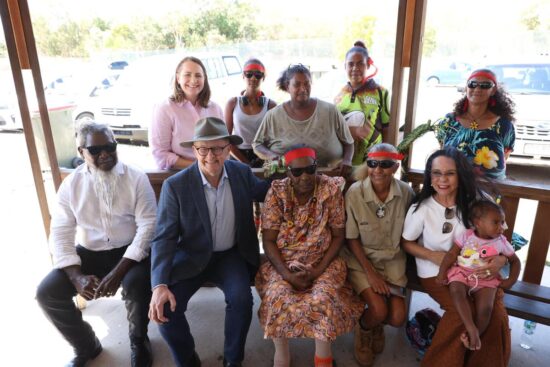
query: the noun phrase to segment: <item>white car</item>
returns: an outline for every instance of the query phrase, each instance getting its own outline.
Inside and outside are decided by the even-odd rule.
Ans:
[[[539,164],[550,165],[550,116],[547,111],[550,104],[550,59],[544,59],[526,62],[487,64],[485,67],[493,71],[503,86],[510,94],[516,105],[516,121],[515,126],[516,140],[512,157],[521,158],[520,162],[531,164]]]
[[[117,140],[148,144],[148,131],[152,118],[153,110],[155,105],[172,94],[172,85],[176,67],[184,56],[180,54],[169,54],[142,58],[131,63],[122,73],[116,84],[96,99],[93,114],[93,118],[98,122],[107,124],[111,126]],[[207,70],[208,78],[212,93],[212,100],[223,106],[230,97],[238,94],[243,87],[241,63],[236,55],[212,54],[203,55],[191,54],[202,60]]]

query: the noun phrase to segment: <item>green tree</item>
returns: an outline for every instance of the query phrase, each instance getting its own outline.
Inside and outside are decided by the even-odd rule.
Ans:
[[[424,57],[428,57],[432,56],[437,47],[436,36],[436,30],[437,29],[427,26],[424,32],[423,41],[423,55]]]
[[[376,18],[372,16],[365,16],[353,18],[342,28],[342,32],[340,33],[336,42],[337,48],[337,53],[340,59],[344,59],[346,53],[353,45],[358,40],[362,40],[368,48],[372,46],[373,42],[373,38],[376,22]]]

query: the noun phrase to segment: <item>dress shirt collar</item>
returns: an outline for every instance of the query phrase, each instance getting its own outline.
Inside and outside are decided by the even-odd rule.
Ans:
[[[203,186],[206,186],[210,188],[214,188],[213,187],[208,181],[200,169],[200,167],[198,167],[198,168],[201,178]],[[223,167],[222,176],[220,180],[220,184],[226,179],[228,179],[228,176],[226,171],[225,164]]]
[[[379,199],[376,195],[373,189],[371,184],[370,177],[367,177],[362,184],[362,191],[365,202],[373,202],[377,203],[381,201]],[[397,183],[394,177],[390,185],[390,190],[387,197],[385,202],[388,202],[393,199],[394,196],[402,196],[402,192],[401,189]]]

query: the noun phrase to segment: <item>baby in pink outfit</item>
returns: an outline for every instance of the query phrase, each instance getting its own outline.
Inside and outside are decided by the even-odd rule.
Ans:
[[[512,247],[503,234],[505,222],[504,213],[501,207],[492,201],[482,200],[473,203],[470,209],[470,219],[473,229],[468,229],[456,239],[455,243],[447,253],[442,261],[436,281],[441,284],[448,284],[450,293],[457,311],[461,317],[467,331],[461,335],[461,339],[466,348],[473,350],[481,349],[480,335],[485,331],[490,321],[495,297],[498,287],[507,288],[511,287],[519,277],[520,263]],[[507,257],[510,267],[510,275],[508,279],[502,280],[498,273],[492,274],[490,269],[486,266],[490,258],[498,255]],[[474,321],[468,296],[473,296],[476,310],[476,316]],[[480,275],[480,268],[486,269]],[[482,310],[491,310],[487,312]]]

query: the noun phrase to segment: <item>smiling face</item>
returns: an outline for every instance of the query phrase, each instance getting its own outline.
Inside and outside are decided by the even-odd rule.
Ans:
[[[482,89],[479,85],[475,88],[469,88],[467,84],[466,94],[468,101],[473,104],[488,104],[489,98],[495,94],[497,88],[492,81],[488,78],[484,76],[476,76],[468,80],[469,83],[473,81],[479,83],[492,83],[494,86],[488,89]]]
[[[222,175],[224,161],[228,158],[230,150],[229,139],[215,139],[217,140],[195,142],[193,146],[194,147],[193,151],[198,162],[199,168],[204,175],[208,178],[218,179]],[[209,149],[206,155],[199,154],[199,148],[219,148],[216,150],[220,150],[219,154],[215,154],[213,149]]]
[[[308,103],[311,91],[311,79],[306,74],[300,73],[295,73],[289,81],[288,90],[292,101],[299,104]]]
[[[457,193],[459,179],[456,164],[452,158],[444,156],[439,156],[433,159],[431,171],[431,180],[433,189],[441,196],[456,197]]]
[[[114,140],[109,136],[102,132],[97,132],[92,134],[87,135],[85,145],[84,147],[79,147],[78,150],[88,166],[96,168],[103,171],[110,171],[115,166],[118,161],[116,149],[112,152],[109,152],[105,149],[101,149],[98,154],[91,154],[87,147],[108,145],[114,143]]]
[[[205,76],[203,71],[200,65],[192,61],[186,61],[182,63],[177,73],[177,81],[185,95],[185,98],[193,103],[195,103],[198,98],[199,94],[204,88]]]
[[[360,53],[356,52],[352,53],[347,57],[345,66],[349,82],[355,88],[362,85],[365,75],[367,68],[368,70],[367,59]]]
[[[384,189],[389,189],[393,178],[394,173],[396,172],[399,167],[399,163],[394,161],[390,156],[381,156],[367,160],[372,162],[372,164],[367,163],[368,171],[368,175],[373,186],[377,188]],[[393,166],[386,168],[381,167],[390,163],[381,163],[384,162],[394,162]],[[376,161],[376,167],[372,168],[375,164]]]

